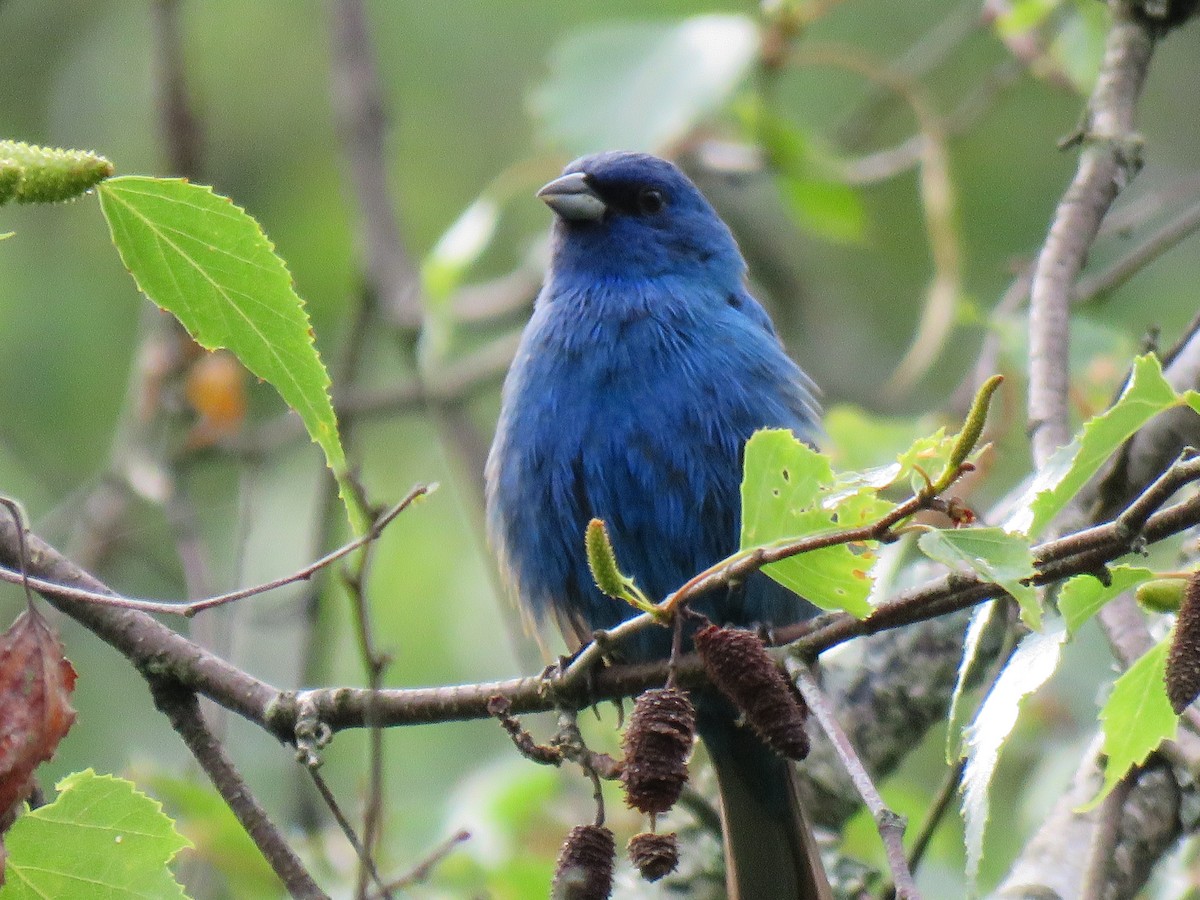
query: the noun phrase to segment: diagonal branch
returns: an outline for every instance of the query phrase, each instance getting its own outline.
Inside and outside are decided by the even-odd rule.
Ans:
[[[1134,114],[1155,44],[1155,29],[1136,16],[1134,0],[1113,0],[1108,4],[1114,19],[1107,38],[1105,56],[1089,103],[1084,127],[1077,139],[1084,144],[1074,179],[1060,201],[1034,270],[1031,289],[1029,419],[1035,464],[1041,468],[1057,448],[1067,443],[1071,435],[1068,400],[1069,309],[1074,286],[1103,218],[1117,195],[1133,179],[1141,165],[1141,142],[1133,130]]]

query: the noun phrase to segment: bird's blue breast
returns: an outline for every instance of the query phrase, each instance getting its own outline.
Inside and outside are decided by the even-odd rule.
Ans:
[[[611,279],[580,284],[551,280],[543,291],[506,382],[503,411],[488,466],[489,531],[521,603],[539,620],[552,612],[582,639],[592,629],[610,627],[633,614],[631,608],[598,592],[587,569],[583,530],[593,516],[607,522],[620,565],[653,599],[660,599],[698,572],[736,550],[738,544],[742,446],[761,427],[789,427],[806,440],[815,436],[817,411],[806,378],[786,356],[759,305],[741,289],[722,291],[681,279],[663,278],[650,281]],[[760,574],[743,587],[707,599],[699,608],[717,620],[741,623],[792,621],[805,615],[803,602]]]

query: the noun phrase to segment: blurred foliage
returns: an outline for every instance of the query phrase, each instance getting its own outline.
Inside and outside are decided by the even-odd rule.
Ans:
[[[734,229],[787,346],[825,391],[831,449],[840,468],[887,464],[919,435],[961,418],[954,391],[973,367],[985,334],[998,335],[997,368],[1010,375],[985,438],[996,443],[967,499],[981,510],[1027,470],[1021,403],[1026,324],[1021,309],[990,312],[1038,247],[1074,162],[1054,144],[1077,123],[1105,27],[1103,5],[1087,0],[986,3],[996,17],[981,23],[978,3],[768,3],[769,14],[735,0],[613,0],[592,4],[525,0],[487,8],[460,0],[413,0],[369,6],[392,125],[388,160],[405,242],[430,294],[422,350],[411,359],[388,329],[377,329],[363,350],[360,391],[387,390],[421,372],[432,378],[520,324],[533,289],[481,319],[457,315],[467,290],[540,264],[548,216],[529,194],[575,152],[630,145],[678,156]],[[194,536],[213,592],[287,573],[316,556],[325,469],[301,436],[236,459],[210,445],[189,455],[163,495],[154,458],[129,460],[127,436],[164,455],[194,423],[185,388],[168,382],[154,398],[129,386],[149,363],[141,339],[156,323],[109,245],[96,204],[89,200],[51,208],[3,208],[0,259],[0,353],[9,389],[0,395],[0,492],[23,501],[38,533],[91,563],[99,576],[132,595],[174,598],[187,592],[176,539]],[[353,205],[329,100],[329,3],[188,1],[181,4],[184,62],[202,128],[200,179],[257,217],[285,259],[335,378],[359,285]],[[415,482],[441,481],[445,489],[395,522],[378,545],[369,585],[379,644],[392,655],[388,684],[418,685],[487,680],[537,670],[541,664],[496,588],[479,524],[479,447],[486,447],[498,400],[492,381],[449,416],[416,410],[362,420],[350,446],[371,499],[396,500]],[[402,872],[460,827],[474,834],[415,895],[524,897],[545,891],[559,838],[590,812],[590,784],[518,761],[494,722],[390,730],[387,736],[384,870]],[[0,32],[10,37],[0,58],[0,138],[98,150],[122,173],[166,176],[149,0],[0,0]],[[142,785],[166,802],[198,849],[181,853],[181,874],[198,897],[270,896],[269,886],[127,665],[84,630],[60,623],[78,675],[78,722],[44,777],[79,769],[151,773]],[[1027,705],[993,777],[993,794],[1013,798],[1014,827],[989,831],[980,882],[992,884],[1044,809],[1095,718],[1095,674],[1108,654],[1086,626],[1052,680]],[[1122,198],[1088,270],[1101,271],[1200,189],[1192,88],[1200,72],[1200,29],[1184,28],[1160,46],[1139,120],[1148,164]],[[1071,360],[1081,421],[1114,396],[1134,348],[1156,327],[1169,342],[1193,315],[1200,266],[1193,241],[1080,313]],[[343,594],[327,589],[317,665],[307,666],[302,588],[265,596],[191,623],[191,632],[264,680],[289,688],[317,670],[331,684],[365,680]],[[942,125],[961,274],[944,341],[912,391],[884,401],[882,391],[914,336],[934,269],[920,154],[897,164],[929,135],[920,104]],[[281,820],[302,825],[314,808],[310,790],[273,739],[217,714],[237,763]],[[884,789],[915,820],[940,778],[943,736],[933,736]],[[326,754],[326,776],[350,809],[363,797],[365,736],[342,733]],[[922,877],[930,897],[962,896],[962,841],[940,837]],[[304,850],[322,876],[353,883],[355,862],[339,836],[320,826]],[[97,500],[116,461],[135,489],[102,548],[83,539],[111,510]],[[251,434],[283,413],[271,391],[247,384],[244,431]],[[854,826],[846,847],[879,865],[878,841]],[[176,428],[143,427],[142,409],[172,409]],[[10,620],[23,603],[19,590],[0,589],[0,620]],[[164,512],[163,501],[182,498],[193,515],[183,524]],[[615,813],[619,842],[638,827]]]

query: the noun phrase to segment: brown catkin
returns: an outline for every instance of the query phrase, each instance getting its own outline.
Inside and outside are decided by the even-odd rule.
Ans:
[[[1167,694],[1175,714],[1181,714],[1200,694],[1200,572],[1195,572],[1189,578],[1179,610],[1167,659],[1165,678]]]
[[[805,725],[807,710],[795,691],[773,661],[758,636],[749,631],[731,628],[720,628],[709,625],[695,634],[694,643],[709,678],[717,687],[741,712],[747,722],[766,743],[783,756],[795,760],[803,759],[809,752],[809,741]]]
[[[647,814],[664,813],[674,805],[688,776],[687,760],[692,748],[695,732],[695,709],[685,693],[672,688],[650,689],[638,697],[623,739],[624,767],[622,776],[628,805]]]
[[[579,825],[572,829],[563,844],[558,857],[551,889],[551,900],[605,900],[611,895],[615,852],[615,842],[612,832],[604,826],[594,825]]]
[[[627,848],[631,862],[645,880],[655,882],[676,869],[679,860],[678,845],[676,834],[639,833],[631,838]]]

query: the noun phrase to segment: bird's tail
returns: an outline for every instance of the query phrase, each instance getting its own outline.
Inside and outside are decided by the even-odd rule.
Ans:
[[[749,729],[740,727],[727,715],[706,715],[708,703],[702,703],[698,726],[716,772],[721,797],[728,900],[832,900],[832,894],[813,833],[799,799],[794,765],[765,746]]]

